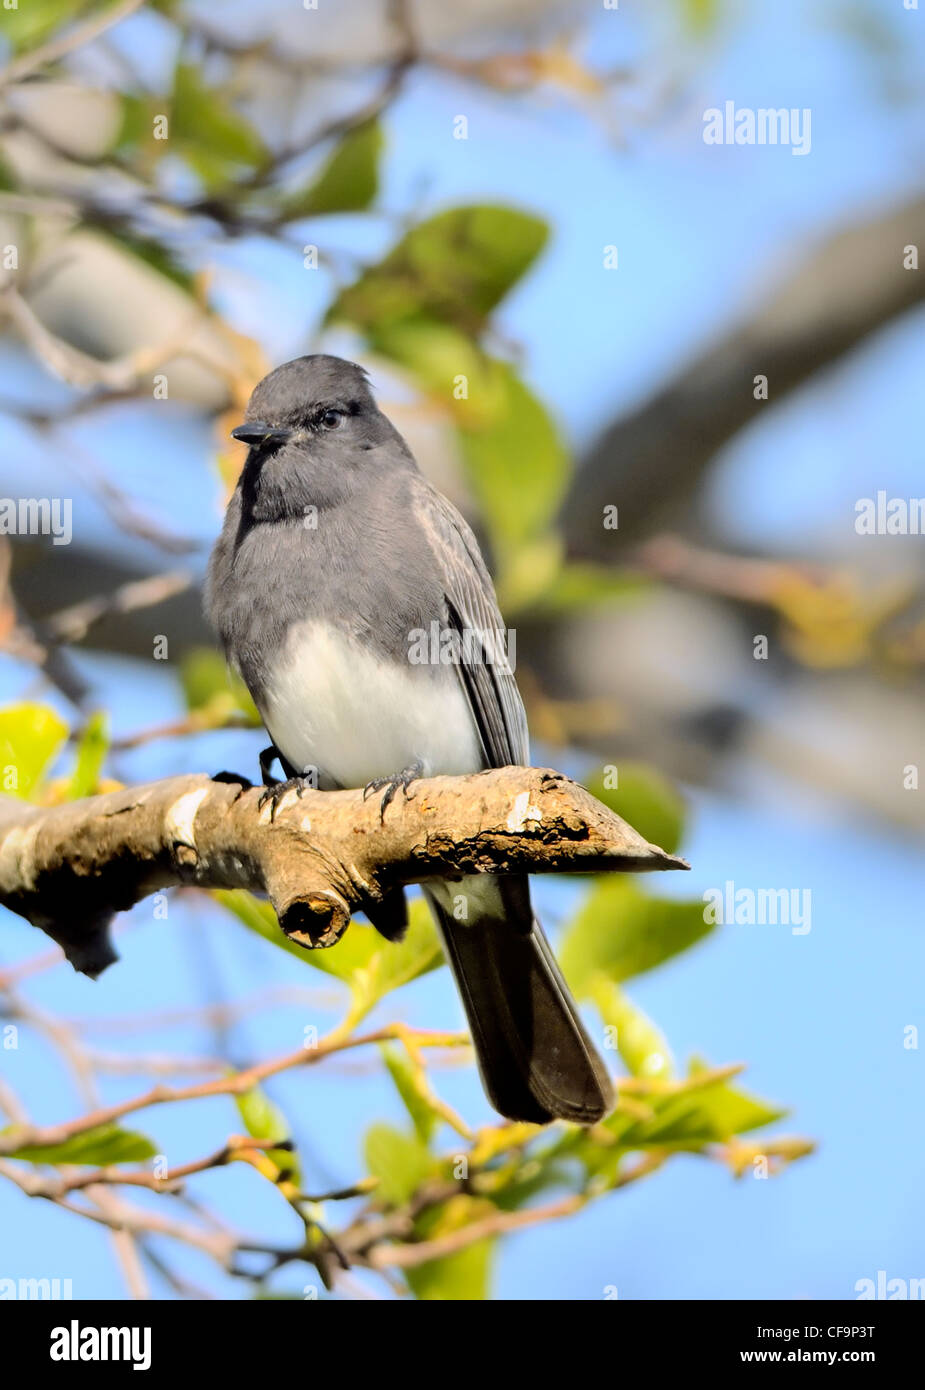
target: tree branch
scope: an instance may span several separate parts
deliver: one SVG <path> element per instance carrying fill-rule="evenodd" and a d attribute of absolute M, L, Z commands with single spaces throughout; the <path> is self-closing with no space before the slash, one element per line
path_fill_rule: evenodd
<path fill-rule="evenodd" d="M 612 423 L 590 450 L 577 472 L 562 515 L 570 552 L 603 560 L 626 559 L 627 547 L 689 515 L 691 498 L 719 450 L 759 416 L 822 369 L 833 364 L 890 321 L 923 301 L 925 282 L 919 272 L 905 269 L 903 250 L 907 244 L 921 245 L 925 234 L 925 199 L 920 198 L 840 231 L 820 244 L 749 317 L 698 353 L 693 361 L 638 408 Z M 770 402 L 756 402 L 752 386 L 756 375 L 768 376 Z M 619 505 L 619 530 L 603 529 L 604 506 Z"/>
<path fill-rule="evenodd" d="M 394 886 L 468 874 L 631 871 L 689 867 L 685 862 L 651 845 L 577 783 L 545 769 L 504 768 L 458 778 L 442 777 L 415 782 L 408 798 L 395 800 L 381 820 L 378 797 L 364 801 L 361 791 L 287 793 L 272 820 L 269 804 L 259 809 L 260 789 L 213 781 L 204 775 L 182 776 L 48 808 L 0 798 L 0 902 L 56 939 L 74 968 L 94 977 L 117 958 L 107 931 L 113 916 L 151 893 L 180 883 L 209 888 L 247 888 L 268 893 L 284 932 L 304 947 L 329 946 L 342 935 L 353 912 L 378 901 Z"/>

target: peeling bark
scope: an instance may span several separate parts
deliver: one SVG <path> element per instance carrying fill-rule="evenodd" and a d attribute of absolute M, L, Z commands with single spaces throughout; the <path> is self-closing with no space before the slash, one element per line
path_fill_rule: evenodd
<path fill-rule="evenodd" d="M 258 808 L 261 790 L 213 781 L 204 775 L 182 776 L 47 808 L 0 797 L 0 902 L 39 927 L 60 944 L 75 969 L 94 977 L 117 958 L 108 934 L 112 917 L 148 895 L 174 885 L 250 889 L 268 894 L 285 934 L 306 947 L 329 946 L 343 934 L 353 912 L 380 901 L 393 888 L 431 878 L 483 873 L 595 872 L 687 868 L 686 862 L 652 845 L 580 786 L 555 771 L 510 767 L 462 777 L 441 777 L 414 782 L 407 798 L 397 797 L 380 821 L 379 797 L 364 801 L 361 791 L 287 793 L 271 821 L 270 805 Z"/>

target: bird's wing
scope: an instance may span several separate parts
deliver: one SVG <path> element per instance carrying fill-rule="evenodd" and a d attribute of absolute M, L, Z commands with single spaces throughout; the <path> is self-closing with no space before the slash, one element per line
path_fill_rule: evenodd
<path fill-rule="evenodd" d="M 442 574 L 448 623 L 461 635 L 462 657 L 456 666 L 475 719 L 488 768 L 529 763 L 528 732 L 523 704 L 507 655 L 506 631 L 496 600 L 493 585 L 471 529 L 449 501 L 422 478 L 416 481 L 412 504 L 418 520 L 426 532 Z"/>

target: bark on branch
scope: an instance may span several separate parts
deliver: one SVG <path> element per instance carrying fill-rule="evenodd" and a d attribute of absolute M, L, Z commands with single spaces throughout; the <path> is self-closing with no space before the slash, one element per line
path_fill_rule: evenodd
<path fill-rule="evenodd" d="M 114 915 L 155 891 L 181 884 L 212 888 L 247 888 L 268 893 L 285 934 L 307 947 L 331 945 L 343 933 L 353 912 L 378 901 L 395 886 L 462 874 L 633 871 L 689 867 L 685 862 L 652 845 L 578 784 L 552 770 L 510 767 L 462 777 L 441 777 L 414 782 L 407 800 L 398 795 L 380 821 L 379 796 L 364 801 L 360 791 L 287 793 L 271 822 L 269 805 L 258 808 L 260 789 L 213 781 L 204 775 L 182 776 L 47 808 L 0 797 L 0 901 L 57 940 L 75 969 L 94 977 L 117 958 L 107 931 Z"/>

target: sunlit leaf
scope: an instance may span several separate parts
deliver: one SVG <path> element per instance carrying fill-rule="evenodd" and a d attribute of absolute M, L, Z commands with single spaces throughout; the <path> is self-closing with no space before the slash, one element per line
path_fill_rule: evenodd
<path fill-rule="evenodd" d="M 584 785 L 596 797 L 635 828 L 645 839 L 672 854 L 678 849 L 683 834 L 685 811 L 684 801 L 672 782 L 649 764 L 626 760 L 584 778 Z"/>
<path fill-rule="evenodd" d="M 291 1139 L 291 1127 L 281 1109 L 258 1086 L 235 1097 L 235 1103 L 248 1134 L 255 1138 L 283 1141 Z M 264 1150 L 264 1156 L 273 1162 L 280 1173 L 289 1174 L 296 1186 L 301 1185 L 298 1160 L 294 1152 L 288 1149 Z"/>
<path fill-rule="evenodd" d="M 482 1239 L 464 1247 L 457 1252 L 413 1267 L 406 1271 L 407 1283 L 420 1301 L 483 1301 L 489 1298 L 494 1242 L 490 1239 Z M 494 1209 L 491 1203 L 460 1193 L 432 1213 L 428 1213 L 418 1221 L 418 1233 L 422 1239 L 437 1239 L 451 1234 L 491 1214 Z"/>
<path fill-rule="evenodd" d="M 125 1130 L 114 1124 L 105 1124 L 75 1135 L 62 1143 L 54 1145 L 26 1145 L 12 1153 L 10 1157 L 36 1163 L 105 1166 L 122 1163 L 142 1161 L 157 1155 L 159 1149 L 145 1136 L 136 1132 Z"/>
<path fill-rule="evenodd" d="M 383 145 L 383 137 L 380 122 L 373 120 L 364 123 L 342 137 L 319 174 L 309 186 L 288 196 L 283 203 L 283 216 L 292 219 L 314 215 L 360 211 L 368 207 L 375 199 L 378 189 L 378 164 Z"/>
<path fill-rule="evenodd" d="M 274 945 L 313 967 L 350 984 L 352 995 L 351 1016 L 355 1022 L 392 990 L 439 966 L 443 958 L 438 938 L 425 903 L 420 898 L 409 903 L 409 927 L 405 939 L 399 943 L 388 942 L 375 929 L 353 920 L 341 939 L 332 947 L 310 950 L 288 939 L 280 928 L 273 907 L 244 890 L 218 890 L 212 895 L 226 907 L 248 928 Z"/>
<path fill-rule="evenodd" d="M 704 905 L 701 900 L 679 901 L 653 897 L 632 879 L 613 875 L 597 880 L 567 931 L 560 949 L 560 961 L 573 990 L 580 996 L 586 994 L 597 975 L 618 984 L 654 967 L 696 943 L 714 928 L 703 920 Z"/>
<path fill-rule="evenodd" d="M 353 921 L 343 937 L 334 945 L 328 948 L 309 950 L 288 938 L 280 927 L 275 913 L 269 902 L 258 899 L 247 890 L 215 890 L 213 897 L 228 909 L 249 929 L 274 946 L 297 958 L 301 962 L 342 980 L 349 981 L 360 968 L 368 964 L 384 941 L 372 928 Z"/>
<path fill-rule="evenodd" d="M 366 1134 L 364 1144 L 365 1161 L 370 1175 L 380 1180 L 376 1195 L 392 1205 L 402 1205 L 435 1170 L 435 1164 L 426 1147 L 417 1136 L 410 1136 L 385 1123 L 371 1125 Z"/>
<path fill-rule="evenodd" d="M 2 35 L 16 51 L 30 49 L 40 44 L 59 27 L 79 17 L 92 8 L 90 0 L 43 0 L 39 3 L 32 3 L 28 0 L 20 0 L 15 7 L 4 4 L 2 8 Z"/>
<path fill-rule="evenodd" d="M 28 800 L 36 790 L 44 773 L 59 751 L 67 737 L 68 727 L 53 709 L 36 703 L 20 703 L 0 710 L 0 791 Z"/>
<path fill-rule="evenodd" d="M 438 1117 L 426 1093 L 420 1069 L 416 1068 L 408 1056 L 389 1046 L 383 1046 L 381 1050 L 387 1068 L 398 1093 L 412 1121 L 418 1137 L 426 1146 L 438 1122 Z"/>
<path fill-rule="evenodd" d="M 599 974 L 591 983 L 591 994 L 598 1007 L 607 1030 L 608 1043 L 615 1044 L 620 1056 L 631 1074 L 635 1076 L 667 1078 L 673 1074 L 674 1062 L 668 1042 L 658 1027 L 616 984 Z"/>
<path fill-rule="evenodd" d="M 198 69 L 193 64 L 179 63 L 175 71 L 173 91 L 169 108 L 170 150 L 186 160 L 207 187 L 220 186 L 235 168 L 255 165 L 265 157 L 266 152 L 262 142 L 250 123 L 235 109 L 221 90 L 203 85 Z"/>
<path fill-rule="evenodd" d="M 398 943 L 391 943 L 378 936 L 380 944 L 363 967 L 352 972 L 350 978 L 352 997 L 351 1017 L 358 1019 L 367 1013 L 388 994 L 442 964 L 444 959 L 441 945 L 428 908 L 422 899 L 415 899 L 409 905 L 409 926 L 404 939 Z"/>
<path fill-rule="evenodd" d="M 461 424 L 459 438 L 467 477 L 485 523 L 498 547 L 522 541 L 542 530 L 556 515 L 570 475 L 569 457 L 556 426 L 545 407 L 509 365 L 500 362 L 493 365 L 494 404 L 489 418 L 469 428 Z"/>
<path fill-rule="evenodd" d="M 715 27 L 719 17 L 721 6 L 721 0 L 680 0 L 682 15 L 684 21 L 689 29 L 696 34 L 702 34 L 707 33 Z"/>
<path fill-rule="evenodd" d="M 722 1139 L 758 1128 L 783 1118 L 789 1112 L 760 1098 L 729 1082 L 719 1082 L 699 1091 L 703 1116 L 712 1127 L 717 1139 Z M 689 1075 L 696 1080 L 713 1070 L 701 1058 L 692 1058 L 689 1065 Z"/>
<path fill-rule="evenodd" d="M 548 584 L 537 591 L 531 607 L 537 616 L 551 617 L 574 612 L 584 612 L 601 605 L 635 598 L 650 589 L 649 581 L 634 574 L 617 570 L 611 566 L 589 562 L 570 561 L 558 568 Z"/>
<path fill-rule="evenodd" d="M 235 713 L 244 713 L 256 727 L 261 724 L 260 717 L 244 684 L 239 677 L 231 673 L 222 655 L 213 648 L 193 648 L 183 659 L 180 669 L 180 677 L 188 709 L 192 712 L 207 713 L 216 723 Z"/>
<path fill-rule="evenodd" d="M 473 205 L 445 211 L 413 227 L 378 265 L 368 268 L 353 285 L 342 291 L 329 311 L 329 320 L 347 320 L 372 337 L 402 320 L 420 318 L 443 321 L 471 334 L 479 332 L 488 314 L 525 273 L 546 243 L 547 227 L 541 219 L 505 206 Z"/>
<path fill-rule="evenodd" d="M 75 766 L 68 789 L 68 798 L 75 799 L 91 795 L 97 790 L 100 773 L 109 748 L 108 719 L 104 712 L 96 712 L 89 719 L 80 737 Z"/>
<path fill-rule="evenodd" d="M 371 338 L 376 351 L 410 371 L 425 391 L 443 405 L 457 429 L 461 456 L 482 519 L 497 547 L 509 549 L 542 531 L 556 515 L 570 476 L 569 456 L 549 412 L 510 365 L 488 356 L 459 329 L 427 319 L 389 324 Z"/>

